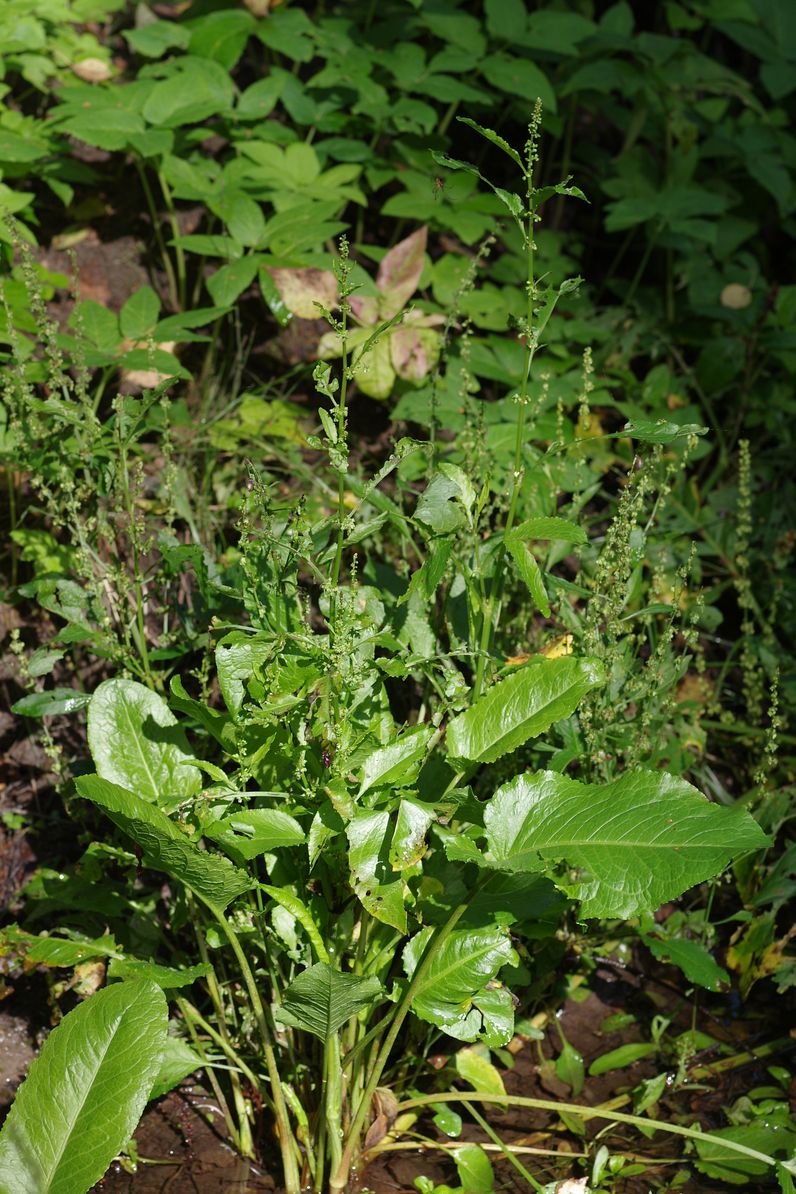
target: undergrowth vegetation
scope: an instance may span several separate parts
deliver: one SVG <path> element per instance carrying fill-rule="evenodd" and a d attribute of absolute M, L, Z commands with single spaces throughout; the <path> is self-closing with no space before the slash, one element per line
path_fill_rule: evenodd
<path fill-rule="evenodd" d="M 785 911 L 796 882 L 790 713 L 796 694 L 791 460 L 796 293 L 782 267 L 793 246 L 796 23 L 784 1 L 671 2 L 641 14 L 628 4 L 426 1 L 128 5 L 119 0 L 10 0 L 0 13 L 0 239 L 3 245 L 0 438 L 8 533 L 3 591 L 18 725 L 34 725 L 69 819 L 5 810 L 6 829 L 27 825 L 39 856 L 2 934 L 4 993 L 44 971 L 53 1029 L 0 1132 L 0 1189 L 30 1193 L 88 1191 L 129 1143 L 145 1106 L 200 1070 L 239 1152 L 264 1159 L 289 1193 L 354 1190 L 368 1164 L 408 1141 L 451 1151 L 463 1194 L 488 1194 L 510 1172 L 523 1188 L 553 1190 L 564 1175 L 606 1190 L 647 1170 L 586 1133 L 592 1119 L 670 1137 L 686 1151 L 644 1180 L 676 1190 L 695 1172 L 716 1183 L 793 1185 L 796 1135 L 778 1043 L 766 1038 L 769 1083 L 747 1091 L 717 1127 L 676 1102 L 700 1077 L 700 998 L 787 995 L 795 976 Z M 661 1012 L 649 1036 L 596 1058 L 589 1076 L 628 1068 L 626 1094 L 609 1106 L 578 1101 L 590 1079 L 559 1024 L 554 1076 L 569 1095 L 553 1100 L 506 1092 L 514 1042 L 530 1043 L 607 956 L 669 966 L 689 1000 L 690 1029 Z M 584 1146 L 580 1170 L 533 1158 L 499 1132 L 507 1106 L 548 1114 Z M 131 284 L 114 278 L 132 236 Z M 644 1057 L 655 1064 L 639 1081 L 628 1069 Z"/>

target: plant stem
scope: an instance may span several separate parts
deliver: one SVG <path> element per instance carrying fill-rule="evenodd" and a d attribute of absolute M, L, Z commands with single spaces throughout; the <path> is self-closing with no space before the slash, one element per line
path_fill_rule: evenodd
<path fill-rule="evenodd" d="M 282 1160 L 286 1194 L 301 1194 L 301 1181 L 296 1156 L 296 1143 L 291 1129 L 273 1043 L 255 978 L 235 931 L 218 908 L 208 905 L 223 931 L 235 955 L 248 992 L 263 1047 L 263 1053 L 271 1085 L 271 1091 Z"/>
<path fill-rule="evenodd" d="M 179 293 L 173 265 L 165 244 L 160 223 L 160 219 L 146 172 L 140 161 L 136 160 L 136 165 L 152 223 L 154 233 L 162 261 L 163 267 L 167 277 L 170 301 L 174 311 L 179 310 Z"/>
<path fill-rule="evenodd" d="M 461 1092 L 456 1091 L 415 1097 L 401 1102 L 397 1109 L 398 1114 L 416 1108 L 439 1102 L 471 1102 L 507 1104 L 513 1107 L 527 1107 L 557 1113 L 564 1112 L 586 1119 L 596 1118 L 619 1122 L 646 1129 L 652 1128 L 689 1139 L 712 1144 L 773 1167 L 777 1163 L 771 1156 L 735 1142 L 700 1130 L 638 1116 L 621 1113 L 613 1110 L 555 1101 L 488 1092 Z"/>
<path fill-rule="evenodd" d="M 391 1052 L 405 1019 L 409 1012 L 416 992 L 421 984 L 433 960 L 467 909 L 468 903 L 456 907 L 447 921 L 431 939 L 422 958 L 417 967 L 400 1004 L 396 1009 L 374 1064 L 352 1120 L 340 1161 L 330 1180 L 329 1194 L 341 1194 L 347 1184 L 351 1167 L 360 1142 L 360 1138 L 372 1100 Z"/>
<path fill-rule="evenodd" d="M 513 473 L 508 512 L 502 539 L 496 555 L 494 578 L 489 598 L 483 610 L 475 680 L 473 690 L 473 701 L 481 694 L 492 633 L 498 627 L 505 581 L 505 535 L 511 531 L 516 515 L 523 475 L 522 466 L 529 381 L 536 345 L 536 331 L 533 327 L 535 286 L 535 243 L 534 239 L 536 216 L 533 176 L 532 150 L 527 161 L 526 174 L 528 221 L 526 233 L 526 348 L 522 382 L 517 400 L 519 405 L 516 430 Z"/>

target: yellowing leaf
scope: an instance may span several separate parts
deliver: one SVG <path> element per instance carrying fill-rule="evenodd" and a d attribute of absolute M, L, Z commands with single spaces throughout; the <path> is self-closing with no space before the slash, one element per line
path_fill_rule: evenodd
<path fill-rule="evenodd" d="M 287 307 L 292 313 L 300 318 L 311 319 L 318 318 L 321 314 L 320 307 L 330 309 L 338 305 L 338 286 L 334 274 L 328 271 L 311 268 L 290 269 L 272 268 L 268 271 L 280 296 Z"/>
<path fill-rule="evenodd" d="M 540 653 L 547 658 L 552 660 L 573 654 L 573 647 L 574 639 L 572 634 L 565 634 L 556 637 L 546 644 Z"/>

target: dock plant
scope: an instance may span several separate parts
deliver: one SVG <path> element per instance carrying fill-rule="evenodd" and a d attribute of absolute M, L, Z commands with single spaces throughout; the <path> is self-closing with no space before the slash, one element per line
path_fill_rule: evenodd
<path fill-rule="evenodd" d="M 258 1132 L 267 1164 L 280 1162 L 286 1193 L 349 1191 L 368 1159 L 424 1107 L 463 1099 L 462 1090 L 425 1092 L 417 1071 L 433 1040 L 500 1050 L 513 1036 L 523 985 L 544 975 L 544 950 L 564 920 L 644 918 L 769 840 L 745 808 L 715 805 L 682 777 L 636 764 L 604 779 L 578 751 L 537 751 L 556 723 L 577 726 L 578 709 L 611 681 L 597 616 L 587 623 L 591 652 L 573 635 L 565 650 L 506 658 L 500 629 L 509 593 L 523 592 L 525 617 L 551 614 L 550 585 L 568 601 L 579 587 L 546 575 L 537 558 L 538 543 L 557 545 L 559 561 L 588 543 L 577 509 L 532 456 L 535 369 L 556 304 L 579 280 L 548 286 L 536 262 L 536 224 L 545 201 L 582 195 L 569 182 L 537 186 L 538 106 L 521 152 L 490 130 L 468 123 L 517 168 L 518 190 L 493 189 L 520 236 L 525 266 L 525 310 L 514 331 L 524 353 L 509 468 L 491 478 L 446 457 L 436 427 L 432 442 L 401 438 L 386 461 L 367 478 L 353 461 L 348 399 L 353 385 L 402 333 L 417 336 L 418 323 L 394 323 L 418 282 L 419 258 L 410 264 L 401 300 L 377 306 L 357 296 L 348 245 L 341 241 L 323 311 L 340 361 L 315 364 L 321 426 L 311 443 L 334 477 L 323 502 L 309 503 L 268 488 L 254 471 L 241 514 L 238 550 L 239 618 L 216 618 L 211 629 L 212 675 L 203 692 L 175 668 L 166 691 L 128 673 L 103 680 L 86 702 L 90 765 L 75 767 L 70 810 L 98 836 L 73 875 L 90 935 L 69 921 L 45 936 L 14 930 L 29 961 L 53 966 L 105 959 L 108 985 L 65 1017 L 34 1064 L 0 1135 L 0 1188 L 10 1194 L 86 1191 L 125 1146 L 146 1101 L 204 1065 L 237 1146 L 251 1156 Z M 468 1070 L 466 1100 L 505 1104 L 486 1061 L 486 1087 Z M 640 448 L 661 441 L 666 425 L 637 426 Z M 770 1157 L 726 1140 L 723 1148 L 768 1164 Z M 445 169 L 480 173 L 468 163 L 443 159 Z M 573 1116 L 597 1112 L 567 1104 Z"/>

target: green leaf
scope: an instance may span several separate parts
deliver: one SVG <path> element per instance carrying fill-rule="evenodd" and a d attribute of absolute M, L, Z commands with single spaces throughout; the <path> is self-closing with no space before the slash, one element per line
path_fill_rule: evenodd
<path fill-rule="evenodd" d="M 89 704 L 87 731 L 89 745 L 98 775 L 136 793 L 166 809 L 170 809 L 198 794 L 202 787 L 201 772 L 188 762 L 193 756 L 184 733 L 163 698 L 138 682 L 124 679 L 111 679 L 99 684 Z"/>
<path fill-rule="evenodd" d="M 697 424 L 677 424 L 663 419 L 655 420 L 637 420 L 627 422 L 621 432 L 612 433 L 614 437 L 620 437 L 629 436 L 641 442 L 656 443 L 661 444 L 687 440 L 693 436 L 701 436 L 707 434 L 708 428 Z"/>
<path fill-rule="evenodd" d="M 231 306 L 245 289 L 251 284 L 258 270 L 258 263 L 255 256 L 246 256 L 223 265 L 207 278 L 206 284 L 209 293 L 214 303 L 221 307 Z"/>
<path fill-rule="evenodd" d="M 683 939 L 646 936 L 642 939 L 654 956 L 660 960 L 668 962 L 678 967 L 689 981 L 712 991 L 719 991 L 730 982 L 729 975 L 715 960 L 708 949 L 699 942 Z"/>
<path fill-rule="evenodd" d="M 764 1162 L 749 1158 L 725 1148 L 713 1141 L 701 1141 L 697 1138 L 694 1142 L 698 1158 L 696 1167 L 710 1178 L 733 1184 L 744 1185 L 754 1178 L 767 1176 L 771 1168 Z M 771 1155 L 788 1156 L 796 1147 L 796 1132 L 789 1124 L 769 1123 L 762 1119 L 747 1125 L 740 1125 L 712 1131 L 710 1135 Z"/>
<path fill-rule="evenodd" d="M 410 799 L 402 799 L 399 805 L 398 814 L 389 855 L 391 867 L 396 871 L 404 871 L 419 862 L 425 852 L 426 834 L 435 817 L 429 807 Z"/>
<path fill-rule="evenodd" d="M 555 1075 L 570 1088 L 572 1096 L 576 1098 L 582 1091 L 585 1079 L 584 1061 L 582 1055 L 573 1047 L 569 1041 L 564 1041 L 561 1051 L 555 1062 Z"/>
<path fill-rule="evenodd" d="M 483 1045 L 461 1048 L 455 1053 L 454 1063 L 458 1075 L 474 1089 L 487 1093 L 501 1095 L 506 1093 L 502 1078 L 498 1070 L 489 1060 L 488 1050 Z"/>
<path fill-rule="evenodd" d="M 159 1070 L 167 1033 L 167 1004 L 162 992 L 155 984 L 139 981 L 103 989 L 72 1010 L 49 1036 L 20 1089 L 0 1135 L 0 1188 L 6 1194 L 84 1194 L 103 1176 L 111 1162 L 132 1136 Z"/>
<path fill-rule="evenodd" d="M 157 324 L 160 311 L 160 301 L 154 290 L 148 286 L 144 286 L 135 292 L 124 304 L 119 315 L 119 322 L 121 330 L 124 336 L 132 340 L 143 340 L 154 330 Z"/>
<path fill-rule="evenodd" d="M 215 655 L 219 685 L 226 705 L 233 718 L 237 718 L 243 703 L 246 690 L 245 685 L 258 667 L 268 659 L 272 651 L 271 645 L 251 633 L 233 631 L 222 639 L 217 645 Z"/>
<path fill-rule="evenodd" d="M 419 569 L 413 573 L 406 591 L 399 599 L 397 604 L 400 606 L 410 599 L 413 593 L 419 592 L 425 605 L 431 601 L 445 573 L 454 543 L 452 536 L 431 541 L 428 556 Z"/>
<path fill-rule="evenodd" d="M 445 1103 L 435 1103 L 432 1121 L 439 1131 L 452 1138 L 460 1136 L 462 1129 L 462 1117 Z"/>
<path fill-rule="evenodd" d="M 408 729 L 387 746 L 381 747 L 371 753 L 365 760 L 361 769 L 360 797 L 371 788 L 378 786 L 407 787 L 415 782 L 421 766 L 426 757 L 428 744 L 434 731 L 431 725 L 420 725 Z"/>
<path fill-rule="evenodd" d="M 124 30 L 123 35 L 130 46 L 137 53 L 150 58 L 159 58 L 169 50 L 177 48 L 182 49 L 186 48 L 190 39 L 189 29 L 173 20 L 151 20 L 135 29 Z"/>
<path fill-rule="evenodd" d="M 470 1143 L 452 1150 L 452 1154 L 462 1188 L 468 1194 L 491 1194 L 494 1190 L 494 1171 L 486 1153 L 480 1145 Z"/>
<path fill-rule="evenodd" d="M 150 1101 L 160 1098 L 171 1090 L 191 1074 L 204 1068 L 204 1063 L 197 1053 L 184 1041 L 177 1037 L 167 1035 L 158 1073 L 149 1095 Z"/>
<path fill-rule="evenodd" d="M 252 809 L 232 814 L 203 827 L 203 834 L 222 846 L 237 861 L 248 860 L 275 849 L 299 845 L 305 841 L 306 835 L 298 821 L 287 813 L 278 809 Z"/>
<path fill-rule="evenodd" d="M 364 978 L 344 973 L 321 961 L 300 974 L 283 992 L 281 1004 L 275 1008 L 275 1017 L 281 1022 L 311 1033 L 325 1042 L 353 1016 L 372 1004 L 382 993 L 382 987 L 378 979 L 372 976 Z"/>
<path fill-rule="evenodd" d="M 111 960 L 108 967 L 108 979 L 127 980 L 144 979 L 155 983 L 163 989 L 176 989 L 192 985 L 196 981 L 212 972 L 212 968 L 209 964 L 201 963 L 185 968 L 168 967 L 151 962 L 127 957 L 117 958 Z"/>
<path fill-rule="evenodd" d="M 563 541 L 578 545 L 587 543 L 587 536 L 583 528 L 567 519 L 556 517 L 538 517 L 529 519 L 515 527 L 505 538 L 515 538 L 521 541 L 528 539 L 532 540 Z"/>
<path fill-rule="evenodd" d="M 569 896 L 582 900 L 582 917 L 627 918 L 643 912 L 651 912 L 696 884 L 720 872 L 737 854 L 766 846 L 768 838 L 745 810 L 713 805 L 685 780 L 658 772 L 629 772 L 604 785 L 587 785 L 550 771 L 520 776 L 498 789 L 485 810 L 484 821 L 489 849 L 484 865 L 510 871 L 534 872 L 561 864 L 576 874 L 555 881 Z"/>
<path fill-rule="evenodd" d="M 102 808 L 116 825 L 126 833 L 142 848 L 144 865 L 163 871 L 183 883 L 214 910 L 221 912 L 239 895 L 253 886 L 249 876 L 236 868 L 226 858 L 201 850 L 159 809 L 133 793 L 97 775 L 78 777 L 75 782 L 79 794 Z"/>
<path fill-rule="evenodd" d="M 466 117 L 457 117 L 457 121 L 466 124 L 505 153 L 524 171 L 525 167 L 520 155 L 507 141 L 492 130 L 481 125 Z M 502 11 L 507 0 L 496 0 Z M 514 0 L 519 6 L 523 8 L 522 0 Z M 496 1 L 492 0 L 493 6 Z"/>
<path fill-rule="evenodd" d="M 649 1042 L 639 1042 L 622 1045 L 602 1055 L 593 1061 L 589 1067 L 589 1075 L 596 1076 L 615 1070 L 626 1068 L 638 1061 L 657 1052 L 657 1045 Z"/>
<path fill-rule="evenodd" d="M 68 715 L 88 705 L 92 698 L 90 694 L 79 692 L 71 688 L 60 687 L 37 693 L 32 693 L 16 701 L 11 707 L 11 712 L 18 715 L 39 718 L 50 716 Z"/>
<path fill-rule="evenodd" d="M 489 55 L 482 60 L 480 68 L 486 80 L 500 91 L 508 93 L 513 100 L 522 99 L 533 105 L 537 99 L 541 99 L 545 112 L 554 113 L 558 110 L 555 93 L 546 75 L 530 59 L 500 52 Z"/>
<path fill-rule="evenodd" d="M 496 928 L 454 930 L 435 954 L 414 995 L 411 1009 L 420 1019 L 434 1024 L 450 1035 L 461 1040 L 474 1041 L 484 1030 L 484 1017 L 474 1001 L 495 978 L 501 967 L 514 961 L 515 955 L 508 934 Z M 427 927 L 411 938 L 404 949 L 403 962 L 406 975 L 412 976 L 434 932 L 433 928 Z M 506 1043 L 512 1034 L 510 1028 L 502 1043 Z"/>
<path fill-rule="evenodd" d="M 254 17 L 246 10 L 226 9 L 222 11 L 208 13 L 189 23 L 191 31 L 190 43 L 188 49 L 190 54 L 220 63 L 227 71 L 231 71 L 241 57 L 250 34 L 254 32 L 256 25 Z"/>
<path fill-rule="evenodd" d="M 172 128 L 201 121 L 213 116 L 226 114 L 231 110 L 235 94 L 232 80 L 228 72 L 221 64 L 208 59 L 196 57 L 186 57 L 169 60 L 169 74 L 154 85 L 143 107 L 143 115 L 150 124 L 158 127 Z"/>
<path fill-rule="evenodd" d="M 385 811 L 358 814 L 348 823 L 349 860 L 352 887 L 364 907 L 377 919 L 393 926 L 403 933 L 407 931 L 406 911 L 404 905 L 406 890 L 404 880 L 395 878 L 389 858 L 392 829 L 390 814 Z"/>
<path fill-rule="evenodd" d="M 605 681 L 603 669 L 598 660 L 569 656 L 524 666 L 496 683 L 467 710 L 449 722 L 446 740 L 449 759 L 492 762 L 546 730 L 555 722 L 569 716 L 588 692 Z"/>
<path fill-rule="evenodd" d="M 530 549 L 520 538 L 511 535 L 505 537 L 505 544 L 508 551 L 515 563 L 520 576 L 525 584 L 536 607 L 546 619 L 551 616 L 551 610 L 540 568 Z"/>

